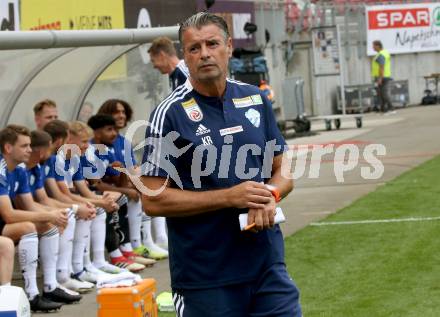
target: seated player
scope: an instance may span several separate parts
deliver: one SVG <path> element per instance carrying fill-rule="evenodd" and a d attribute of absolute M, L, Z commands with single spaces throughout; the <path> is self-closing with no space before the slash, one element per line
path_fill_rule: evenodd
<path fill-rule="evenodd" d="M 58 248 L 58 228 L 64 228 L 67 224 L 67 215 L 64 209 L 47 210 L 35 204 L 32 199 L 28 200 L 30 193 L 27 174 L 24 168 L 18 165 L 28 160 L 30 153 L 30 134 L 27 128 L 15 125 L 9 125 L 0 132 L 0 145 L 2 152 L 0 167 L 0 208 L 1 218 L 7 225 L 3 227 L 2 234 L 9 237 L 19 243 L 19 259 L 25 281 L 25 290 L 29 298 L 32 311 L 49 311 L 59 309 L 63 303 L 69 303 L 77 301 L 82 297 L 69 294 L 66 290 L 59 286 L 56 280 L 56 267 Z M 44 284 L 44 290 L 42 298 L 39 294 L 36 281 L 36 273 L 38 254 L 40 252 L 40 260 L 43 268 Z M 40 242 L 37 233 L 41 234 Z"/>
<path fill-rule="evenodd" d="M 128 207 L 128 216 L 130 228 L 130 239 L 134 252 L 139 255 L 145 255 L 157 260 L 168 257 L 168 239 L 166 229 L 165 217 L 155 217 L 152 219 L 143 212 L 140 200 L 129 200 Z M 131 120 L 133 112 L 132 108 L 127 102 L 117 99 L 108 99 L 99 109 L 97 114 L 111 115 L 115 121 L 115 128 L 118 133 L 116 138 L 113 143 L 107 145 L 117 161 L 121 163 L 123 167 L 127 167 L 127 165 L 136 166 L 136 162 L 130 141 L 125 138 L 121 132 L 127 125 L 127 122 Z M 141 226 L 143 238 L 141 245 L 139 228 Z M 154 243 L 151 227 L 154 226 L 154 231 L 156 238 Z M 142 222 L 139 221 L 138 214 L 142 214 L 141 218 Z"/>
<path fill-rule="evenodd" d="M 44 131 L 48 133 L 52 139 L 52 155 L 44 162 L 44 178 L 45 188 L 49 196 L 64 203 L 78 205 L 78 210 L 77 215 L 81 215 L 76 220 L 73 243 L 72 260 L 71 267 L 73 271 L 73 276 L 78 279 L 84 282 L 96 283 L 96 278 L 95 274 L 84 270 L 84 255 L 87 251 L 88 242 L 90 237 L 91 222 L 96 216 L 96 207 L 90 202 L 84 201 L 78 196 L 72 197 L 60 188 L 59 183 L 64 183 L 64 176 L 63 172 L 64 162 L 60 160 L 58 171 L 56 167 L 57 161 L 56 153 L 59 147 L 63 145 L 67 140 L 68 136 L 68 124 L 60 120 L 52 120 L 43 127 Z"/>
<path fill-rule="evenodd" d="M 88 174 L 84 172 L 84 176 L 98 191 L 123 194 L 120 198 L 126 200 L 121 204 L 117 215 L 113 215 L 112 219 L 108 219 L 108 225 L 112 225 L 119 234 L 120 240 L 119 248 L 111 251 L 109 247 L 107 249 L 109 250 L 111 262 L 116 265 L 123 265 L 127 260 L 136 262 L 150 267 L 155 261 L 136 254 L 133 251 L 130 238 L 134 236 L 130 231 L 129 222 L 127 215 L 127 196 L 132 200 L 138 198 L 138 194 L 134 189 L 129 187 L 127 181 L 121 182 L 120 173 L 110 166 L 116 163 L 114 156 L 109 150 L 105 142 L 99 143 L 89 144 L 85 152 L 81 157 L 81 165 L 84 170 L 89 170 Z M 108 130 L 105 136 L 113 140 L 116 136 L 116 132 L 113 128 L 113 131 Z M 94 127 L 104 122 L 94 120 L 95 116 L 93 116 L 89 121 Z M 142 211 L 137 209 L 139 223 L 140 223 Z M 140 227 L 138 226 L 136 235 L 140 241 Z M 83 134 L 82 138 L 85 140 L 87 136 Z M 77 123 L 79 126 L 83 123 Z"/>
<path fill-rule="evenodd" d="M 69 129 L 69 146 L 77 146 L 78 153 L 69 160 L 66 160 L 66 170 L 68 170 L 68 165 L 70 166 L 75 165 L 76 172 L 74 173 L 73 182 L 73 189 L 83 197 L 98 202 L 103 201 L 103 198 L 112 197 L 119 202 L 123 197 L 120 193 L 112 192 L 106 192 L 102 195 L 90 189 L 88 183 L 85 179 L 83 173 L 83 167 L 80 157 L 84 156 L 89 146 L 89 142 L 91 135 L 91 129 L 84 123 L 77 121 L 71 123 Z M 119 255 L 122 255 L 119 250 L 120 242 L 113 225 L 106 226 L 106 220 L 108 217 L 108 223 L 113 220 L 112 214 L 118 211 L 118 204 L 116 204 L 116 208 L 110 209 L 104 206 L 109 213 L 106 218 L 103 219 L 103 231 L 106 227 L 108 233 L 103 232 L 106 237 L 106 243 L 108 251 L 111 253 L 116 250 Z M 136 261 L 145 266 L 150 266 L 154 264 L 154 260 L 142 258 L 137 258 Z M 99 268 L 102 266 L 103 256 L 101 261 L 95 257 L 95 250 L 93 250 L 94 258 L 93 264 Z M 141 267 L 135 263 L 128 263 L 127 269 L 135 271 Z M 122 211 L 126 208 L 123 204 L 121 211 Z M 93 241 L 93 231 L 92 229 L 92 243 Z M 102 244 L 102 250 L 104 250 L 104 244 Z M 76 164 L 72 161 L 76 159 Z"/>
<path fill-rule="evenodd" d="M 96 267 L 91 263 L 89 252 L 90 237 L 93 245 L 93 251 L 95 264 L 100 269 L 108 273 L 119 273 L 121 270 L 105 261 L 104 254 L 104 245 L 107 240 L 115 240 L 116 234 L 106 230 L 106 209 L 110 212 L 115 210 L 119 207 L 110 195 L 93 197 L 93 198 L 84 197 L 70 191 L 76 189 L 73 185 L 81 182 L 85 183 L 81 168 L 72 169 L 70 165 L 75 162 L 80 163 L 77 157 L 73 157 L 73 162 L 70 161 L 71 151 L 64 152 L 59 150 L 67 141 L 69 134 L 69 128 L 68 124 L 59 120 L 55 120 L 45 125 L 44 129 L 52 136 L 52 156 L 46 162 L 46 184 L 62 201 L 88 205 L 93 206 L 97 205 L 97 216 L 92 220 L 77 221 L 73 246 L 73 260 L 72 267 L 75 278 L 83 281 L 96 282 L 98 272 Z M 131 262 L 120 266 L 135 272 L 142 270 L 146 266 Z"/>
<path fill-rule="evenodd" d="M 98 170 L 101 169 L 105 174 L 101 181 L 94 181 L 97 188 L 101 191 L 111 191 L 123 193 L 130 200 L 134 202 L 130 204 L 131 210 L 127 220 L 132 220 L 132 224 L 130 225 L 129 236 L 125 234 L 121 235 L 124 239 L 121 243 L 120 248 L 124 256 L 136 260 L 148 257 L 148 254 L 134 254 L 131 242 L 135 241 L 140 244 L 140 225 L 142 218 L 142 209 L 141 205 L 137 203 L 139 200 L 139 194 L 130 184 L 127 177 L 123 174 L 121 174 L 111 166 L 116 165 L 120 166 L 122 164 L 117 161 L 107 145 L 111 145 L 116 137 L 117 133 L 114 127 L 114 121 L 112 117 L 107 115 L 96 115 L 91 117 L 88 123 L 93 130 L 94 138 L 89 142 L 91 143 L 85 155 L 81 158 L 85 167 L 88 164 Z M 119 217 L 119 221 L 126 221 L 127 216 Z M 137 225 L 133 225 L 133 221 L 137 221 Z M 125 226 L 121 225 L 121 229 Z"/>
<path fill-rule="evenodd" d="M 44 187 L 45 174 L 40 163 L 46 161 L 51 154 L 51 137 L 47 132 L 40 130 L 31 131 L 31 152 L 29 160 L 25 163 L 28 175 L 30 188 L 34 200 L 45 206 L 56 208 L 64 208 L 68 210 L 68 223 L 64 231 L 60 234 L 59 245 L 59 251 L 57 265 L 57 281 L 63 286 L 73 291 L 81 293 L 91 291 L 94 285 L 90 283 L 77 280 L 70 277 L 70 268 L 72 261 L 72 253 L 73 243 L 76 221 L 76 217 L 80 218 L 84 218 L 88 216 L 88 210 L 78 210 L 79 206 L 75 204 L 70 204 L 59 201 L 48 196 Z"/>

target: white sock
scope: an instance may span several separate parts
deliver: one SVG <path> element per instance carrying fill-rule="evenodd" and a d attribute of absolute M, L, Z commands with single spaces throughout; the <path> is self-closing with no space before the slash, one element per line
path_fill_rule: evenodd
<path fill-rule="evenodd" d="M 107 215 L 105 211 L 101 212 L 93 220 L 91 226 L 91 240 L 92 244 L 93 264 L 97 267 L 102 267 L 106 263 L 104 254 L 105 254 L 106 225 L 106 219 Z"/>
<path fill-rule="evenodd" d="M 38 237 L 37 233 L 28 233 L 30 234 L 23 235 L 20 240 L 18 246 L 19 257 L 19 261 L 23 276 L 25 281 L 24 286 L 26 293 L 31 301 L 35 296 L 39 294 L 37 286 L 36 275 L 38 256 Z"/>
<path fill-rule="evenodd" d="M 141 232 L 142 216 L 143 212 L 141 202 L 140 200 L 137 201 L 129 200 L 127 204 L 129 229 L 130 236 L 130 240 L 133 248 L 137 248 L 137 247 L 141 246 Z"/>
<path fill-rule="evenodd" d="M 59 283 L 63 283 L 67 281 L 70 277 L 70 267 L 72 260 L 73 241 L 74 237 L 76 221 L 74 213 L 70 210 L 69 213 L 68 224 L 63 232 L 60 236 L 59 241 L 59 252 L 57 264 L 57 279 Z"/>
<path fill-rule="evenodd" d="M 133 250 L 133 249 L 130 242 L 120 245 L 120 250 L 123 252 L 132 252 Z"/>
<path fill-rule="evenodd" d="M 83 265 L 85 269 L 88 266 L 92 265 L 90 257 L 90 253 L 91 235 L 91 231 L 90 234 L 88 236 L 85 246 L 83 258 Z M 91 223 L 91 225 L 93 221 L 92 219 Z"/>
<path fill-rule="evenodd" d="M 57 286 L 56 271 L 57 271 L 56 267 L 57 263 L 59 247 L 59 233 L 57 227 L 54 227 L 42 234 L 39 245 L 40 249 L 40 259 L 43 272 L 44 288 L 44 292 L 50 292 L 54 290 Z"/>
<path fill-rule="evenodd" d="M 166 254 L 168 253 L 168 251 L 160 247 L 154 243 L 151 232 L 151 218 L 145 220 L 145 217 L 142 223 L 142 225 L 143 245 L 152 251 L 154 251 Z"/>
<path fill-rule="evenodd" d="M 91 220 L 77 220 L 75 230 L 73 245 L 72 265 L 73 273 L 76 274 L 82 272 L 84 268 L 84 264 L 83 260 L 87 241 L 90 234 Z"/>
<path fill-rule="evenodd" d="M 142 221 L 141 232 L 142 230 L 142 241 L 143 245 L 147 246 L 154 244 L 151 231 L 151 219 L 149 216 L 148 219 L 145 219 L 145 217 Z"/>
<path fill-rule="evenodd" d="M 166 221 L 165 217 L 153 217 L 152 220 L 152 224 L 154 231 L 155 235 L 155 239 L 154 241 L 158 244 L 168 245 L 168 239 L 166 225 Z"/>
<path fill-rule="evenodd" d="M 109 254 L 111 258 L 114 258 L 123 256 L 123 255 L 119 249 L 117 249 L 115 250 L 110 252 Z"/>
<path fill-rule="evenodd" d="M 11 283 L 9 282 L 7 283 L 0 285 L 2 286 L 11 286 Z"/>

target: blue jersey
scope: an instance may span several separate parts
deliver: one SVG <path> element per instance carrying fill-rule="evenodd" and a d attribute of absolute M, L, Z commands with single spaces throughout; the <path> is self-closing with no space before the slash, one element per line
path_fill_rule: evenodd
<path fill-rule="evenodd" d="M 44 167 L 44 179 L 53 178 L 57 181 L 63 181 L 64 177 L 59 168 L 57 168 L 57 163 L 59 167 L 60 165 L 60 159 L 57 160 L 57 156 L 58 155 L 54 154 L 49 157 L 49 159 L 45 162 Z"/>
<path fill-rule="evenodd" d="M 112 146 L 108 146 L 108 147 L 110 151 L 113 155 L 116 161 L 117 161 L 121 162 L 124 167 L 126 167 L 126 161 L 131 163 L 134 167 L 136 165 L 136 161 L 134 155 L 131 143 L 124 136 L 118 133 L 117 137 L 113 143 Z M 130 150 L 129 151 L 126 158 L 126 149 Z"/>
<path fill-rule="evenodd" d="M 189 80 L 170 95 L 153 111 L 150 117 L 151 126 L 147 128 L 142 168 L 143 174 L 151 176 L 170 177 L 172 187 L 180 187 L 185 190 L 200 191 L 228 188 L 247 180 L 263 182 L 271 178 L 272 158 L 284 152 L 286 143 L 279 130 L 273 113 L 271 103 L 257 87 L 227 79 L 225 94 L 223 98 L 202 96 L 192 88 Z M 272 263 L 284 263 L 284 249 L 283 238 L 279 226 L 253 234 L 240 232 L 238 214 L 248 212 L 231 208 L 188 217 L 167 217 L 170 246 L 169 252 L 172 287 L 178 289 L 192 289 L 211 288 L 253 281 Z"/>
<path fill-rule="evenodd" d="M 64 181 L 69 188 L 73 187 L 73 182 L 76 181 L 84 180 L 82 169 L 79 156 L 74 156 L 70 159 L 66 159 L 64 155 L 60 152 L 55 155 L 52 155 L 45 163 L 45 171 L 43 181 L 48 178 L 53 178 L 57 181 Z"/>
<path fill-rule="evenodd" d="M 114 155 L 106 145 L 101 144 L 97 144 L 91 143 L 85 153 L 80 159 L 81 164 L 84 178 L 89 179 L 100 179 L 106 176 L 117 176 L 121 173 L 111 167 L 111 164 L 117 161 Z"/>
<path fill-rule="evenodd" d="M 188 68 L 183 60 L 180 60 L 173 72 L 169 75 L 171 89 L 174 90 L 179 86 L 184 84 L 189 76 Z"/>
<path fill-rule="evenodd" d="M 37 163 L 37 165 L 31 168 L 26 170 L 28 175 L 29 183 L 30 190 L 32 194 L 36 194 L 34 193 L 39 189 L 44 187 L 44 182 L 45 178 L 44 175 L 44 171 L 41 165 Z"/>
<path fill-rule="evenodd" d="M 17 195 L 29 193 L 30 191 L 26 170 L 23 166 L 16 166 L 14 170 L 10 171 L 8 170 L 6 162 L 2 155 L 0 155 L 0 195 L 9 195 L 12 201 Z"/>

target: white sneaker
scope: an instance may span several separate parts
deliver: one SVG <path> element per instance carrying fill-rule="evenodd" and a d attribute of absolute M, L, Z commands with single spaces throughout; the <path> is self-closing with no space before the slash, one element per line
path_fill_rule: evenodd
<path fill-rule="evenodd" d="M 156 245 L 163 250 L 168 251 L 168 240 L 163 239 L 159 240 L 159 238 L 156 242 Z"/>
<path fill-rule="evenodd" d="M 83 282 L 87 282 L 95 284 L 97 283 L 97 274 L 91 272 L 84 269 L 81 273 L 77 274 L 75 274 L 75 278 Z"/>
<path fill-rule="evenodd" d="M 62 283 L 60 283 L 61 286 L 75 292 L 81 293 L 90 292 L 93 288 L 94 285 L 90 283 L 86 282 L 83 282 L 75 279 L 69 278 L 66 282 Z"/>
<path fill-rule="evenodd" d="M 76 296 L 80 295 L 80 293 L 76 291 L 75 291 L 63 286 L 62 284 L 58 284 L 57 287 L 61 289 L 67 293 L 71 295 Z"/>
<path fill-rule="evenodd" d="M 111 264 L 107 262 L 102 266 L 97 269 L 105 273 L 112 274 L 118 274 L 124 272 L 128 272 L 128 270 L 119 267 Z"/>
<path fill-rule="evenodd" d="M 86 270 L 94 274 L 97 278 L 98 281 L 99 279 L 100 278 L 104 278 L 102 277 L 109 278 L 118 274 L 122 273 L 122 272 L 114 274 L 107 273 L 97 268 L 92 264 L 86 267 Z"/>
<path fill-rule="evenodd" d="M 85 268 L 86 271 L 96 275 L 102 274 L 103 272 L 101 271 L 92 264 L 88 264 L 90 265 L 86 265 Z"/>
<path fill-rule="evenodd" d="M 168 251 L 168 243 L 166 242 L 156 242 L 156 245 L 162 249 L 166 251 Z"/>

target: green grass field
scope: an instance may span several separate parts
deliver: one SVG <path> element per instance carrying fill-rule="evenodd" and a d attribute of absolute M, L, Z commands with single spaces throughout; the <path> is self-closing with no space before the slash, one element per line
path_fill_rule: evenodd
<path fill-rule="evenodd" d="M 301 300 L 304 316 L 341 316 L 345 317 L 366 316 L 440 316 L 440 220 L 433 221 L 341 225 L 331 226 L 309 226 L 286 239 L 286 262 L 288 269 L 301 291 Z M 323 222 L 420 217 L 440 217 L 440 156 L 404 174 L 360 199 L 337 213 L 327 218 Z M 174 314 L 159 313 L 160 317 L 174 316 Z"/>

